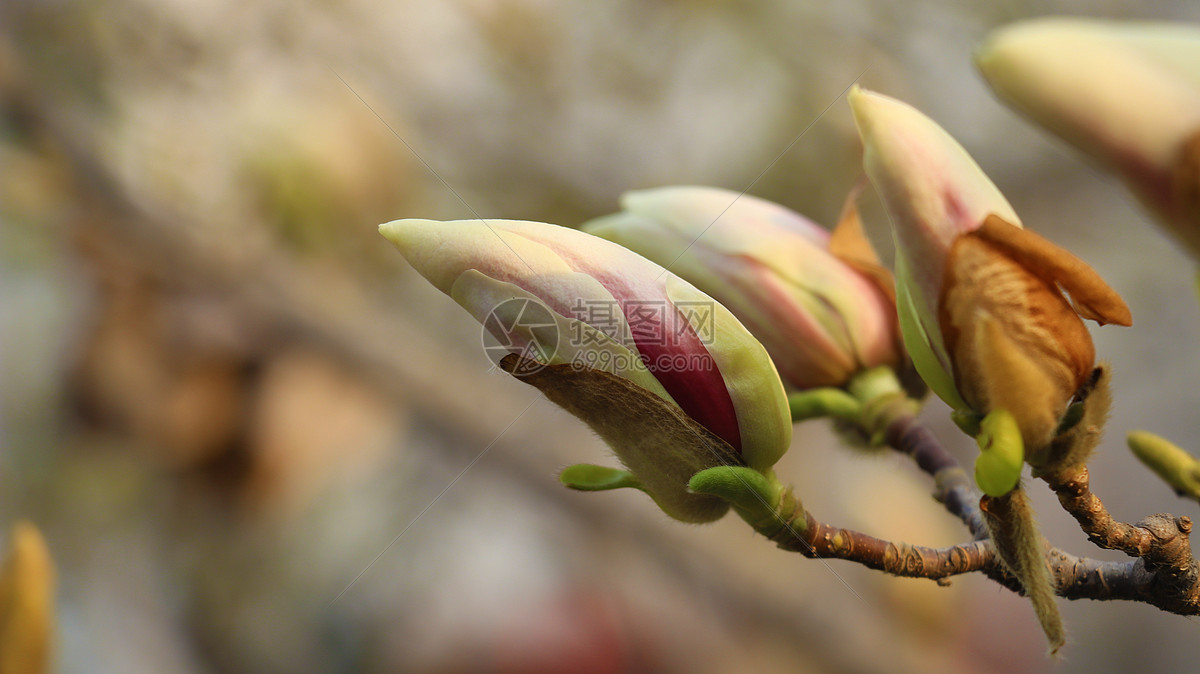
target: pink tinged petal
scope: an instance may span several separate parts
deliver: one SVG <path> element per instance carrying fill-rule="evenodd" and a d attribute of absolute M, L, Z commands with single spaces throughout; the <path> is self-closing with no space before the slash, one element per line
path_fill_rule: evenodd
<path fill-rule="evenodd" d="M 731 287 L 755 299 L 750 304 L 761 309 L 745 316 L 755 334 L 778 336 L 783 339 L 770 340 L 777 365 L 788 384 L 800 389 L 843 384 L 856 369 L 844 323 L 815 297 L 797 298 L 796 289 L 769 270 L 757 265 L 747 265 L 743 273 L 730 279 Z M 828 327 L 831 323 L 840 329 L 832 333 Z M 817 318 L 817 313 L 827 314 L 822 321 Z"/>
<path fill-rule="evenodd" d="M 555 248 L 571 266 L 598 281 L 618 300 L 642 360 L 683 411 L 737 449 L 742 447 L 736 412 L 720 371 L 713 363 L 707 348 L 665 296 L 665 281 L 671 274 L 637 254 L 605 240 L 573 230 L 555 227 L 553 231 L 537 231 L 531 235 L 547 245 L 561 244 Z M 579 237 L 604 244 L 585 249 L 578 246 L 562 246 Z"/>
<path fill-rule="evenodd" d="M 704 287 L 713 298 L 727 307 L 734 307 L 738 316 L 769 350 L 786 380 L 793 386 L 823 385 L 841 383 L 851 367 L 853 359 L 846 354 L 850 345 L 833 339 L 812 314 L 813 310 L 824 312 L 827 308 L 786 281 L 754 257 L 715 249 L 709 239 L 712 229 L 693 244 L 694 234 L 703 231 L 698 219 L 685 229 L 685 222 L 676 216 L 674 227 L 649 218 L 643 203 L 639 213 L 623 212 L 588 222 L 588 230 L 637 250 L 656 261 L 671 262 L 675 273 Z M 691 194 L 717 192 L 723 197 L 716 203 L 723 209 L 734 194 L 700 188 L 663 188 L 636 194 L 647 196 L 684 198 Z M 729 228 L 730 223 L 721 221 L 713 228 Z M 701 211 L 706 218 L 709 211 Z"/>
<path fill-rule="evenodd" d="M 1025 21 L 1003 28 L 992 35 L 976 55 L 976 63 L 997 94 L 1036 121 L 1121 174 L 1150 205 L 1171 216 L 1172 212 L 1171 170 L 1183 141 L 1200 130 L 1200 27 L 1083 19 L 1054 18 Z"/>
<path fill-rule="evenodd" d="M 626 211 L 665 225 L 692 241 L 703 234 L 708 246 L 731 253 L 753 251 L 761 248 L 761 237 L 782 234 L 798 236 L 824 248 L 828 245 L 829 233 L 817 224 L 786 207 L 751 195 L 718 188 L 694 186 L 672 186 L 645 190 L 631 191 L 622 195 L 620 203 Z M 737 224 L 733 227 L 715 227 L 722 222 Z"/>
<path fill-rule="evenodd" d="M 501 329 L 499 323 L 512 328 L 503 334 L 493 333 L 499 344 L 510 345 L 509 352 L 520 355 L 539 354 L 546 356 L 538 361 L 549 365 L 566 364 L 583 364 L 627 379 L 671 403 L 675 401 L 643 364 L 638 354 L 624 345 L 632 344 L 627 325 L 620 321 L 625 339 L 615 339 L 577 319 L 559 314 L 546 307 L 552 314 L 553 326 L 544 326 L 528 320 L 520 321 L 513 312 L 528 311 L 527 305 L 507 300 L 524 299 L 544 305 L 541 299 L 514 284 L 493 279 L 475 270 L 466 270 L 453 285 L 450 296 L 491 331 Z"/>
<path fill-rule="evenodd" d="M 830 234 L 808 219 L 777 204 L 726 190 L 698 187 L 667 187 L 626 193 L 620 202 L 628 210 L 592 221 L 584 228 L 631 248 L 665 265 L 698 285 L 734 311 L 766 345 L 790 384 L 801 387 L 838 384 L 859 367 L 895 362 L 897 358 L 892 323 L 893 307 L 864 276 L 828 253 Z"/>
<path fill-rule="evenodd" d="M 1009 203 L 959 143 L 927 116 L 903 102 L 855 87 L 849 97 L 864 148 L 864 168 L 883 201 L 891 221 L 897 247 L 897 282 L 909 284 L 900 314 L 902 321 L 919 321 L 919 326 L 905 326 L 906 338 L 921 334 L 930 340 L 929 348 L 937 362 L 924 360 L 923 378 L 945 379 L 931 371 L 936 367 L 952 372 L 941 334 L 937 309 L 948 249 L 960 234 L 978 229 L 989 214 L 995 214 L 1019 226 L 1020 222 Z M 950 391 L 937 390 L 944 399 Z"/>
<path fill-rule="evenodd" d="M 691 417 L 702 422 L 708 429 L 738 450 L 743 448 L 737 414 L 722 374 L 701 338 L 673 304 L 632 300 L 621 303 L 642 360 L 680 407 Z"/>
<path fill-rule="evenodd" d="M 650 190 L 630 192 L 622 196 L 621 203 L 632 214 L 652 224 L 639 228 L 644 232 L 651 228 L 674 233 L 680 245 L 675 250 L 659 249 L 654 257 L 670 258 L 672 271 L 692 253 L 703 256 L 703 251 L 710 251 L 716 255 L 706 256 L 706 262 L 719 261 L 721 257 L 750 259 L 769 267 L 803 287 L 820 288 L 835 286 L 845 277 L 854 273 L 828 253 L 830 233 L 815 223 L 780 205 L 748 195 L 714 188 L 692 187 L 666 187 Z"/>
<path fill-rule="evenodd" d="M 853 328 L 848 332 L 857 362 L 857 369 L 866 369 L 885 364 L 896 364 L 900 359 L 897 343 L 894 304 L 876 287 L 864 281 L 863 286 L 853 292 L 858 301 L 849 300 L 850 293 L 840 294 L 830 301 Z"/>
<path fill-rule="evenodd" d="M 896 350 L 894 327 L 894 308 L 890 300 L 865 276 L 822 250 L 808 250 L 789 265 L 780 265 L 763 256 L 758 258 L 771 271 L 790 285 L 794 306 L 798 304 L 817 325 L 817 329 L 835 342 L 843 358 L 852 361 L 850 371 L 898 362 L 899 356 Z M 809 330 L 798 334 L 811 338 L 815 331 Z"/>
<path fill-rule="evenodd" d="M 686 231 L 648 219 L 643 213 L 621 213 L 588 223 L 589 229 L 642 252 L 657 261 L 674 261 L 672 268 L 679 275 L 703 286 L 720 304 L 735 308 L 738 316 L 768 348 L 788 383 L 798 387 L 840 384 L 853 369 L 854 359 L 844 323 L 832 312 L 830 306 L 762 263 L 753 253 L 755 248 L 769 248 L 778 242 L 776 238 L 764 237 L 754 246 L 738 245 L 736 249 L 750 251 L 732 253 L 713 244 L 709 237 L 716 232 L 742 223 L 720 221 L 694 244 Z M 804 257 L 811 257 L 813 247 L 801 240 L 803 256 L 792 263 L 799 269 L 804 269 Z M 664 188 L 651 192 L 678 194 L 700 188 Z M 837 263 L 827 253 L 817 250 L 819 261 Z M 835 338 L 824 325 L 834 323 L 839 337 Z M 815 277 L 823 275 L 818 265 L 808 265 Z M 789 234 L 786 238 L 794 243 L 796 237 Z"/>
<path fill-rule="evenodd" d="M 989 213 L 994 213 L 1019 226 L 1019 220 L 1007 201 L 960 144 L 932 120 L 905 102 L 857 88 L 850 92 L 850 100 L 864 148 L 864 168 L 883 200 L 893 224 L 898 247 L 914 265 L 911 271 L 925 295 L 935 297 L 940 287 L 943 262 L 950 245 L 958 235 L 978 228 Z"/>
<path fill-rule="evenodd" d="M 665 294 L 665 283 L 670 274 L 652 262 L 616 244 L 582 232 L 543 223 L 502 220 L 449 221 L 401 220 L 382 225 L 380 230 L 424 277 L 448 295 L 458 277 L 471 268 L 493 279 L 512 284 L 536 296 L 559 315 L 574 316 L 581 300 L 616 298 L 626 322 L 596 326 L 618 340 L 631 336 L 642 360 L 682 410 L 736 448 L 742 447 L 735 408 L 717 366 L 709 367 L 708 350 L 674 308 Z M 658 316 L 646 320 L 644 307 L 657 307 Z"/>

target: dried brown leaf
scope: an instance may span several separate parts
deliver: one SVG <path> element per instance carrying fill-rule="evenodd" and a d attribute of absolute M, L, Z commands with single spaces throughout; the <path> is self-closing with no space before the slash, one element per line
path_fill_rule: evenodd
<path fill-rule="evenodd" d="M 894 279 L 891 273 L 881 262 L 878 255 L 870 241 L 866 236 L 856 202 L 858 196 L 866 184 L 866 180 L 860 180 L 851 190 L 847 196 L 837 225 L 832 232 L 829 244 L 829 251 L 836 257 L 865 276 L 895 305 L 896 300 Z"/>
<path fill-rule="evenodd" d="M 1079 315 L 1103 325 L 1110 323 L 1125 326 L 1132 325 L 1131 312 L 1123 300 L 1086 262 L 1034 232 L 1015 226 L 993 213 L 987 217 L 981 227 L 971 234 L 989 242 L 1034 274 L 1068 292 L 1072 306 Z"/>

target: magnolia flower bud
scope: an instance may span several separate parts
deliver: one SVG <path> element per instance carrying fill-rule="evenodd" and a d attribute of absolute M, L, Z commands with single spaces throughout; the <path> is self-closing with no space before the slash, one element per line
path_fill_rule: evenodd
<path fill-rule="evenodd" d="M 617 375 L 681 411 L 725 443 L 746 466 L 765 471 L 779 459 L 790 444 L 791 424 L 785 394 L 777 373 L 765 350 L 724 307 L 656 264 L 614 243 L 574 230 L 541 223 L 497 220 L 452 221 L 401 220 L 381 225 L 380 232 L 394 244 L 419 273 L 469 311 L 515 353 L 532 354 L 545 365 L 565 365 Z M 676 480 L 679 466 L 655 466 L 655 457 L 628 455 L 646 449 L 644 439 L 623 439 L 608 415 L 604 421 L 584 417 L 603 436 L 661 506 L 667 490 L 685 492 L 689 473 Z M 581 417 L 589 416 L 596 392 L 557 386 L 564 406 Z M 534 325 L 522 324 L 519 314 L 528 304 L 517 299 L 536 303 L 550 320 Z M 530 351 L 527 346 L 543 338 L 545 330 L 556 331 L 556 348 Z M 720 458 L 697 442 L 695 451 L 706 455 L 692 458 L 704 466 L 721 464 Z M 663 448 L 662 462 L 690 449 Z M 528 380 L 558 386 L 552 378 L 542 377 Z M 590 396 L 586 406 L 573 403 L 579 395 Z M 658 476 L 644 474 L 662 467 L 665 472 Z M 663 485 L 663 478 L 669 471 L 671 484 Z M 602 387 L 606 379 L 589 380 Z"/>
<path fill-rule="evenodd" d="M 830 233 L 795 212 L 756 197 L 716 188 L 681 186 L 629 192 L 620 197 L 624 211 L 585 223 L 585 230 L 618 243 L 672 269 L 729 308 L 763 342 L 787 384 L 799 389 L 843 385 L 858 371 L 880 365 L 895 365 L 900 360 L 894 303 L 874 279 L 832 254 Z"/>
<path fill-rule="evenodd" d="M 35 673 L 51 671 L 55 629 L 54 602 L 55 571 L 53 561 L 44 538 L 36 526 L 26 521 L 19 521 L 13 526 L 8 542 L 9 549 L 0 566 L 0 672 L 24 672 Z"/>
<path fill-rule="evenodd" d="M 998 409 L 1007 410 L 1017 422 L 1031 463 L 1047 447 L 1072 396 L 1087 381 L 1094 364 L 1094 347 L 1081 317 L 1104 323 L 1130 324 L 1129 308 L 1085 263 L 1041 237 L 1023 229 L 1011 207 L 962 147 L 935 123 L 910 106 L 890 98 L 856 89 L 849 96 L 864 147 L 864 168 L 881 196 L 891 219 L 897 245 L 897 301 L 903 337 L 920 375 L 954 409 L 969 409 L 981 416 Z"/>
<path fill-rule="evenodd" d="M 1200 26 L 1120 22 L 1095 19 L 1049 18 L 1021 22 L 1001 29 L 988 38 L 975 57 L 978 68 L 1001 98 L 1121 176 L 1136 195 L 1200 255 Z"/>

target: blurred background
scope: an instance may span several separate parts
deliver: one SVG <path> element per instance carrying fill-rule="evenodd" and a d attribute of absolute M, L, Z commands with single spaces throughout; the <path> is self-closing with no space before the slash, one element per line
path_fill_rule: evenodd
<path fill-rule="evenodd" d="M 1123 447 L 1126 430 L 1149 428 L 1196 450 L 1200 322 L 1191 261 L 1110 178 L 997 103 L 970 66 L 971 49 L 996 25 L 1051 13 L 1200 21 L 1200 7 L 1186 0 L 1163 2 L 838 2 L 454 0 L 435 2 L 232 0 L 4 0 L 0 11 L 0 530 L 25 517 L 43 529 L 58 570 L 56 667 L 63 672 L 838 672 L 1183 671 L 1195 663 L 1200 623 L 1136 603 L 1062 602 L 1070 637 L 1063 660 L 1051 663 L 1028 603 L 976 574 L 943 587 L 780 552 L 733 517 L 705 528 L 671 523 L 640 493 L 569 494 L 554 477 L 569 462 L 609 462 L 607 450 L 583 426 L 526 386 L 490 370 L 474 320 L 417 276 L 376 233 L 376 224 L 399 217 L 532 219 L 572 226 L 612 210 L 625 189 L 688 183 L 747 189 L 831 225 L 860 169 L 860 151 L 843 91 L 853 81 L 916 104 L 966 145 L 1030 225 L 1090 261 L 1130 302 L 1136 327 L 1096 330 L 1097 351 L 1115 367 L 1116 404 L 1108 438 L 1093 465 L 1093 485 L 1117 517 L 1133 521 L 1153 512 L 1199 513 L 1138 465 Z M 823 521 L 929 546 L 961 542 L 967 533 L 929 497 L 931 485 L 903 459 L 845 451 L 822 423 L 803 424 L 779 470 Z M 1091 546 L 1040 483 L 1032 488 L 1049 539 L 1072 553 L 1121 559 Z M 974 450 L 934 400 L 924 414 L 956 453 L 969 462 Z M 871 236 L 888 251 L 887 220 L 869 190 L 861 200 Z"/>

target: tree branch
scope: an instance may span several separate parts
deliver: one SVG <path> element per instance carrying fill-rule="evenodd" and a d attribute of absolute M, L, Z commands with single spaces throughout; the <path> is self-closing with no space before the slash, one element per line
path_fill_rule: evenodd
<path fill-rule="evenodd" d="M 1117 521 L 1110 515 L 1101 501 L 1090 489 L 1090 475 L 1087 466 L 1075 466 L 1060 472 L 1036 475 L 1046 482 L 1056 494 L 1061 505 L 1079 524 L 1091 542 L 1103 548 L 1121 551 L 1133 557 L 1144 557 L 1153 548 L 1154 536 L 1148 529 Z"/>
<path fill-rule="evenodd" d="M 1003 568 L 990 540 L 981 540 L 940 548 L 935 548 L 885 540 L 867 534 L 822 523 L 801 508 L 789 490 L 781 500 L 779 525 L 761 532 L 783 549 L 811 558 L 846 560 L 900 577 L 925 578 L 947 585 L 947 578 L 978 571 L 1016 594 L 1025 594 L 1018 579 Z M 1148 569 L 1144 559 L 1110 562 L 1077 556 L 1047 545 L 1046 557 L 1057 595 L 1066 599 L 1121 600 L 1142 602 L 1179 615 L 1200 615 L 1200 603 L 1195 584 L 1170 573 L 1155 572 Z"/>
<path fill-rule="evenodd" d="M 813 558 L 845 559 L 898 576 L 928 578 L 942 582 L 955 575 L 979 571 L 1009 589 L 1023 595 L 1020 583 L 1002 567 L 992 545 L 979 504 L 980 494 L 955 458 L 913 414 L 902 411 L 882 421 L 888 446 L 911 457 L 921 470 L 935 479 L 935 498 L 969 527 L 975 541 L 945 548 L 932 548 L 882 540 L 862 533 L 823 524 L 804 511 L 789 510 L 790 493 L 783 499 L 779 515 L 791 526 L 764 533 L 782 548 Z M 1124 551 L 1137 558 L 1127 562 L 1106 562 L 1072 555 L 1047 544 L 1046 561 L 1053 575 L 1056 594 L 1067 599 L 1126 600 L 1143 602 L 1180 615 L 1200 615 L 1200 573 L 1188 542 L 1192 524 L 1190 518 L 1155 514 L 1135 526 L 1115 521 L 1090 489 L 1086 466 L 1053 475 L 1038 475 L 1054 489 L 1065 509 L 1078 520 L 1091 541 L 1102 547 Z"/>
<path fill-rule="evenodd" d="M 912 414 L 903 414 L 887 422 L 885 429 L 885 438 L 888 445 L 894 449 L 913 458 L 920 469 L 935 479 L 934 497 L 945 506 L 947 510 L 965 523 L 976 540 L 982 540 L 989 536 L 979 504 L 980 495 L 965 472 L 931 432 Z"/>
<path fill-rule="evenodd" d="M 804 513 L 805 522 L 802 527 L 783 528 L 773 539 L 781 549 L 799 553 L 810 558 L 844 559 L 897 576 L 940 580 L 953 576 L 976 571 L 986 571 L 996 566 L 995 553 L 989 541 L 978 541 L 941 548 L 934 548 L 884 540 L 866 534 L 821 523 L 809 513 Z"/>
<path fill-rule="evenodd" d="M 1130 574 L 1136 576 L 1142 590 L 1143 601 L 1175 613 L 1200 614 L 1200 567 L 1191 550 L 1190 535 L 1193 525 L 1191 517 L 1166 514 L 1154 514 L 1133 525 L 1115 520 L 1098 497 L 1090 490 L 1090 475 L 1086 466 L 1078 465 L 1058 471 L 1038 474 L 1056 494 L 1061 505 L 1078 522 L 1090 541 L 1103 548 L 1117 550 L 1139 559 Z"/>

